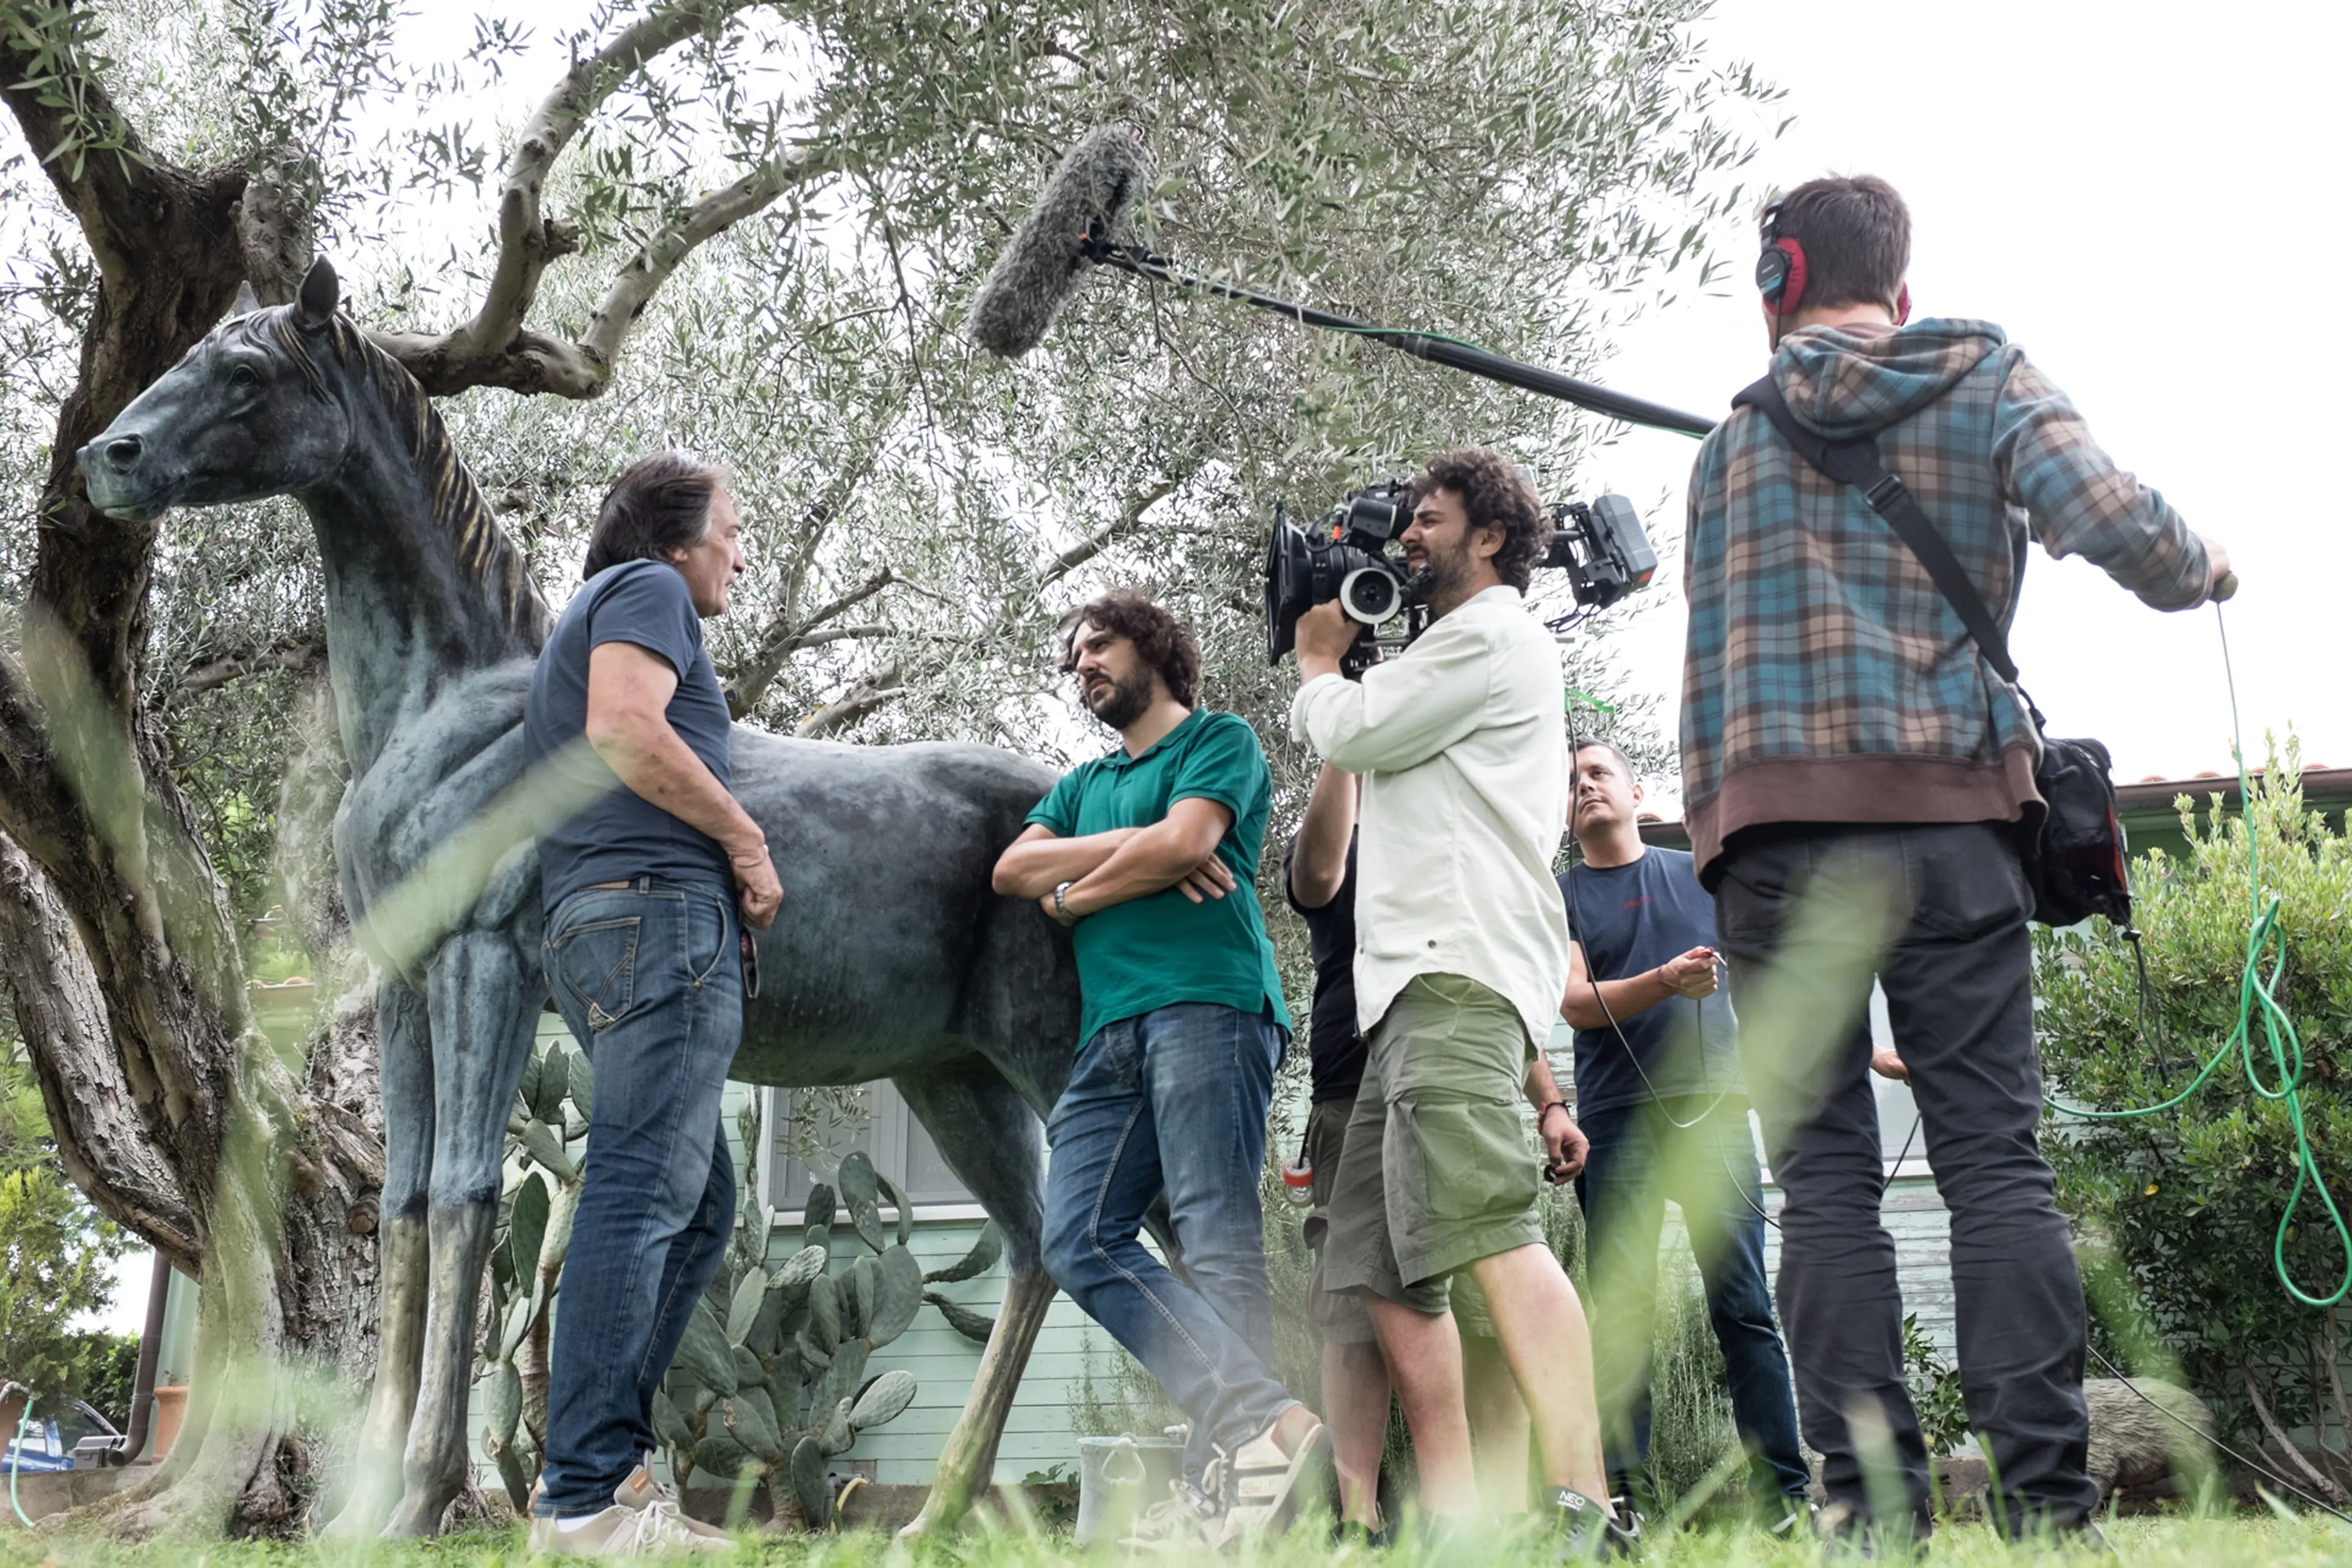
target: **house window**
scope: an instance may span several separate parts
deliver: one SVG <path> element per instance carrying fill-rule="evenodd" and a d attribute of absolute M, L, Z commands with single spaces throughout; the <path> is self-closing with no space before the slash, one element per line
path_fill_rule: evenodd
<path fill-rule="evenodd" d="M 802 1210 L 814 1184 L 830 1180 L 841 1159 L 855 1149 L 864 1149 L 880 1175 L 906 1196 L 917 1211 L 971 1205 L 976 1200 L 950 1172 L 930 1135 L 892 1083 L 878 1082 L 861 1086 L 857 1092 L 866 1113 L 863 1126 L 852 1126 L 827 1113 L 817 1127 L 824 1152 L 814 1168 L 785 1153 L 784 1135 L 799 1098 L 799 1091 L 763 1089 L 768 1146 L 760 1175 L 762 1201 L 780 1213 L 795 1214 Z"/>

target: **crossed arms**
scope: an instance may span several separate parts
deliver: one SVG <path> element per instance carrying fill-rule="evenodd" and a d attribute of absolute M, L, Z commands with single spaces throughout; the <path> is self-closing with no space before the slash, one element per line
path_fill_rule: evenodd
<path fill-rule="evenodd" d="M 1070 915 L 1080 917 L 1176 886 L 1192 904 L 1224 896 L 1236 882 L 1215 851 L 1234 816 L 1225 805 L 1201 797 L 1174 800 L 1166 818 L 1147 827 L 1118 829 L 1073 838 L 1062 838 L 1042 824 L 1031 824 L 1003 853 L 992 873 L 992 887 L 997 894 L 1038 901 L 1048 915 L 1055 915 L 1053 889 L 1069 882 L 1062 904 Z"/>

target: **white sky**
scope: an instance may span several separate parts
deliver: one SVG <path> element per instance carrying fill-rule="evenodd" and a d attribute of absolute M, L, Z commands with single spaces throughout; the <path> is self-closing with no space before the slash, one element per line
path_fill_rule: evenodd
<path fill-rule="evenodd" d="M 1703 30 L 1717 58 L 1748 58 L 1784 89 L 1794 124 L 1750 166 L 1757 183 L 1788 186 L 1822 172 L 1875 172 L 1902 190 L 1914 214 L 1914 312 L 1997 321 L 2073 397 L 2108 451 L 2229 549 L 2244 584 L 2227 612 L 2248 751 L 2259 762 L 2264 728 L 2296 727 L 2307 759 L 2352 766 L 2352 723 L 2332 635 L 2352 567 L 2345 489 L 2326 455 L 2352 353 L 2338 278 L 2352 226 L 2336 194 L 2348 146 L 2339 76 L 2352 44 L 2352 7 L 2322 4 L 2240 5 L 2222 17 L 2171 5 L 2084 0 L 1812 0 L 1801 5 L 1727 0 Z M 2034 551 L 2012 643 L 2024 678 L 2057 733 L 2105 738 L 2124 780 L 2229 768 L 2230 722 L 2213 611 L 2160 616 L 2081 560 L 2056 563 Z M 1601 379 L 1628 392 L 1711 416 L 1765 367 L 1767 354 L 1743 241 L 1721 298 L 1685 299 L 1625 331 Z M 1639 431 L 1597 459 L 1584 479 L 1639 501 L 1656 538 L 1680 538 L 1692 441 Z M 1639 685 L 1675 707 L 1685 616 L 1678 586 L 1620 642 Z"/>

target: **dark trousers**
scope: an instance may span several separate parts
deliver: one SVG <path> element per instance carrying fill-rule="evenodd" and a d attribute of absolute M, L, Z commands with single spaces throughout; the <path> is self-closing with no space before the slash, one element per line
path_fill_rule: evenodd
<path fill-rule="evenodd" d="M 1725 853 L 1717 897 L 1719 943 L 1730 961 L 1745 1072 L 1763 1125 L 1769 1165 L 1786 1196 L 1778 1292 L 1806 1440 L 1822 1455 L 1829 1498 L 1871 1518 L 1864 1466 L 1891 1448 L 1914 1515 L 1924 1527 L 1929 1504 L 1927 1458 L 1904 1380 L 1895 1248 L 1881 1222 L 1883 1157 L 1869 1074 L 1868 991 L 1875 973 L 1920 1113 L 1927 1156 L 1948 1212 L 1959 1364 L 1967 1413 L 1991 1461 L 2009 1529 L 2078 1526 L 2097 1500 L 2086 1473 L 2085 1304 L 2066 1225 L 2054 1205 L 2053 1176 L 2037 1145 L 2042 1084 L 2033 1031 L 2028 887 L 2006 825 L 1982 823 L 1881 828 L 1786 827 L 1746 834 Z M 1806 941 L 1777 964 L 1794 926 Z M 1841 1020 L 1827 1041 L 1808 1020 Z"/>
<path fill-rule="evenodd" d="M 692 1314 L 719 1267 L 734 1222 L 734 1174 L 719 1119 L 723 1086 L 741 1038 L 742 988 L 737 909 L 728 890 L 643 878 L 626 888 L 575 892 L 558 904 L 546 920 L 543 962 L 554 1000 L 593 1069 L 594 1101 L 584 1175 L 553 1322 L 541 1513 L 569 1517 L 602 1511 L 654 1440 L 651 1406 Z"/>
<path fill-rule="evenodd" d="M 1754 1458 L 1753 1481 L 1759 1490 L 1801 1497 L 1810 1479 L 1800 1444 L 1788 1360 L 1774 1319 L 1765 1265 L 1760 1181 L 1743 1096 L 1682 1096 L 1597 1111 L 1578 1119 L 1591 1145 L 1576 1189 L 1586 1218 L 1596 1375 L 1611 1489 L 1621 1496 L 1646 1460 L 1651 1426 L 1651 1383 L 1657 1265 L 1664 1202 L 1671 1198 L 1682 1211 L 1704 1285 L 1709 1320 L 1723 1354 L 1737 1430 Z"/>

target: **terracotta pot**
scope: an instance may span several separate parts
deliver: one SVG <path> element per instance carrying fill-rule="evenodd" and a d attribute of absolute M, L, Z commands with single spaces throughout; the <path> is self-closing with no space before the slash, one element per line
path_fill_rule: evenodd
<path fill-rule="evenodd" d="M 160 1464 L 168 1454 L 184 1417 L 189 1388 L 185 1385 L 168 1385 L 155 1387 L 153 1416 L 154 1434 L 152 1461 Z"/>

